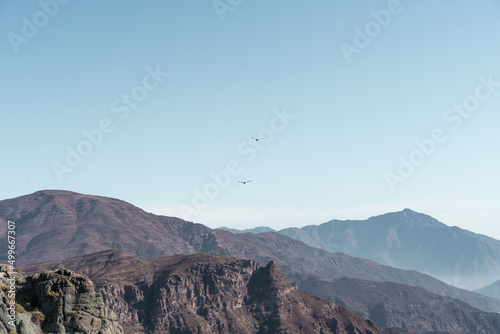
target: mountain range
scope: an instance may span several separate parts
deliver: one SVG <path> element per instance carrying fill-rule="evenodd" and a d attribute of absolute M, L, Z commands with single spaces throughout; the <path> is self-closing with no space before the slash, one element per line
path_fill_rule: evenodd
<path fill-rule="evenodd" d="M 415 212 L 409 209 L 398 212 L 389 213 L 363 220 L 333 220 L 320 225 L 311 225 L 300 228 L 288 228 L 277 231 L 282 234 L 303 242 L 310 246 L 319 248 L 332 252 L 342 252 L 349 255 L 373 260 L 378 263 L 404 269 L 416 270 L 430 275 L 452 285 L 472 290 L 479 289 L 500 279 L 500 241 L 483 235 L 478 234 L 456 227 L 450 227 L 427 215 Z M 247 232 L 259 233 L 266 228 L 244 230 Z M 232 229 L 232 233 L 240 233 Z"/>
<path fill-rule="evenodd" d="M 142 261 L 121 251 L 109 250 L 64 260 L 23 265 L 19 268 L 27 274 L 31 274 L 63 268 L 69 268 L 89 276 L 96 286 L 96 290 L 102 293 L 105 301 L 118 314 L 118 319 L 126 331 L 140 333 L 144 330 L 162 331 L 156 327 L 149 328 L 147 324 L 161 321 L 154 318 L 151 314 L 167 314 L 167 310 L 150 309 L 150 305 L 169 305 L 180 298 L 170 296 L 165 300 L 160 300 L 164 294 L 157 293 L 158 289 L 172 291 L 178 288 L 164 288 L 165 281 L 170 282 L 169 278 L 175 277 L 176 284 L 189 285 L 193 291 L 224 290 L 224 295 L 216 298 L 229 299 L 228 290 L 235 280 L 241 280 L 248 285 L 248 272 L 261 267 L 256 262 L 231 258 L 208 254 L 182 255 L 171 256 L 150 261 Z M 309 277 L 299 282 L 300 289 L 313 295 L 328 299 L 361 317 L 369 319 L 378 327 L 387 333 L 393 332 L 398 328 L 407 329 L 408 333 L 423 334 L 439 330 L 443 333 L 464 334 L 468 333 L 485 334 L 500 333 L 500 314 L 484 312 L 454 298 L 439 296 L 420 288 L 389 282 L 375 282 L 352 278 L 329 279 L 314 277 Z M 201 280 L 205 282 L 224 282 L 224 287 L 204 287 L 187 283 L 186 266 L 197 276 L 210 276 Z M 284 285 L 291 287 L 292 283 L 281 274 L 274 263 L 270 262 L 267 267 L 271 267 Z M 206 270 L 203 275 L 192 267 L 201 263 L 210 266 L 211 270 Z M 274 309 L 276 301 L 260 301 L 260 307 L 270 306 Z M 231 313 L 225 320 L 226 324 L 235 322 Z M 204 320 L 198 319 L 206 326 L 213 326 Z M 182 295 L 195 295 L 183 290 Z M 207 296 L 199 296 L 195 298 L 206 300 Z M 182 304 L 190 304 L 189 300 L 182 300 Z M 169 279 L 163 276 L 167 271 Z M 206 304 L 201 303 L 196 307 L 201 307 Z M 226 278 L 227 272 L 233 273 Z"/>
<path fill-rule="evenodd" d="M 148 261 L 179 254 L 209 253 L 255 261 L 264 267 L 271 261 L 292 281 L 297 283 L 298 287 L 322 298 L 341 299 L 348 308 L 356 309 L 363 316 L 363 310 L 374 308 L 365 300 L 358 308 L 348 300 L 355 300 L 346 295 L 330 295 L 322 289 L 311 289 L 310 282 L 328 282 L 349 277 L 367 281 L 397 283 L 410 287 L 419 287 L 431 292 L 434 300 L 439 300 L 439 296 L 459 299 L 473 307 L 450 302 L 446 305 L 460 305 L 456 309 L 467 314 L 478 312 L 476 317 L 467 317 L 469 325 L 487 329 L 491 327 L 491 319 L 487 312 L 500 312 L 500 300 L 451 286 L 432 277 L 412 270 L 402 270 L 379 264 L 373 261 L 354 257 L 339 252 L 333 253 L 307 245 L 303 242 L 275 232 L 235 234 L 224 230 L 213 230 L 203 225 L 185 221 L 177 218 L 154 215 L 123 201 L 115 199 L 63 191 L 44 191 L 0 202 L 0 220 L 11 220 L 16 222 L 18 262 L 28 264 L 43 261 L 64 261 L 69 258 L 109 250 L 126 251 L 131 256 L 119 258 L 122 266 L 133 265 L 139 261 Z M 408 317 L 405 326 L 417 333 L 425 333 L 418 328 L 448 328 L 446 322 L 453 322 L 453 318 L 445 314 L 450 307 L 442 304 L 443 313 L 433 319 L 422 314 L 414 318 Z M 83 266 L 65 263 L 66 267 L 93 277 L 93 265 Z M 7 254 L 5 235 L 6 224 L 2 224 L 1 254 Z M 384 309 L 391 313 L 393 309 L 399 307 L 398 303 L 385 303 Z M 398 324 L 397 316 L 392 321 L 388 316 L 386 325 Z M 442 327 L 431 325 L 437 319 L 442 321 Z M 369 286 L 359 284 L 364 289 L 369 293 Z M 120 315 L 115 307 L 125 306 L 109 304 Z M 394 292 L 402 288 L 394 285 Z"/>

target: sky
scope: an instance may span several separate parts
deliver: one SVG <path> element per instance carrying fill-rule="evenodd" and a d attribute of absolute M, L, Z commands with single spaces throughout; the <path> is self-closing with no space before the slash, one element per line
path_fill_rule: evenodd
<path fill-rule="evenodd" d="M 153 213 L 179 217 L 213 227 L 247 228 L 266 225 L 276 229 L 322 223 L 334 219 L 359 219 L 407 208 L 433 216 L 443 222 L 500 239 L 500 160 L 499 155 L 500 125 L 500 3 L 494 0 L 350 1 L 256 1 L 236 0 L 196 1 L 151 0 L 146 1 L 4 0 L 0 2 L 1 148 L 2 153 L 0 199 L 7 199 L 46 189 L 61 189 L 122 199 Z"/>

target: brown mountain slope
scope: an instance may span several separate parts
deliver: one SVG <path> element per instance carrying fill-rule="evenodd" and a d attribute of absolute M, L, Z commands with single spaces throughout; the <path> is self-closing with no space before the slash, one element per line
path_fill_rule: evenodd
<path fill-rule="evenodd" d="M 103 197 L 84 195 L 66 191 L 48 190 L 0 202 L 0 221 L 10 219 L 16 223 L 16 248 L 18 253 L 17 262 L 22 263 L 60 259 L 91 253 L 106 249 L 118 249 L 127 251 L 143 259 L 149 259 L 181 253 L 195 253 L 196 249 L 180 237 L 191 233 L 182 229 L 201 229 L 197 234 L 202 234 L 210 230 L 204 226 L 189 224 L 177 218 L 162 217 L 147 213 L 131 204 L 119 200 Z M 1 224 L 0 233 L 5 238 L 6 224 Z M 1 249 L 6 251 L 6 243 L 2 243 Z M 191 240 L 197 247 L 196 240 Z M 46 251 L 49 244 L 51 251 Z"/>
<path fill-rule="evenodd" d="M 79 265 L 92 271 L 96 288 L 103 294 L 104 299 L 117 314 L 126 332 L 147 333 L 318 333 L 350 333 L 377 334 L 382 333 L 372 323 L 353 314 L 342 307 L 310 295 L 297 289 L 296 285 L 288 280 L 272 261 L 265 268 L 253 261 L 225 257 L 211 254 L 179 255 L 148 261 L 135 261 L 122 252 L 105 251 L 100 253 L 69 260 L 64 266 Z M 57 266 L 62 263 L 53 262 L 49 264 L 25 265 L 23 269 L 31 271 L 44 267 Z"/>
<path fill-rule="evenodd" d="M 500 312 L 500 301 L 453 287 L 429 276 L 413 271 L 407 271 L 381 265 L 371 261 L 353 257 L 340 253 L 332 253 L 305 245 L 304 243 L 274 232 L 259 234 L 244 233 L 236 234 L 221 230 L 212 230 L 202 225 L 184 221 L 180 219 L 153 215 L 123 201 L 107 198 L 80 194 L 64 191 L 41 191 L 34 194 L 8 200 L 0 201 L 0 219 L 10 219 L 16 222 L 18 263 L 31 263 L 72 257 L 112 248 L 125 251 L 143 260 L 149 260 L 178 253 L 188 254 L 203 252 L 254 260 L 262 264 L 274 261 L 291 280 L 298 280 L 309 275 L 331 278 L 339 278 L 347 276 L 376 281 L 390 281 L 415 286 L 419 286 L 437 294 L 457 298 L 485 311 Z M 6 234 L 4 230 L 0 240 L 0 261 L 6 261 L 7 247 Z M 5 230 L 6 224 L 0 224 Z"/>

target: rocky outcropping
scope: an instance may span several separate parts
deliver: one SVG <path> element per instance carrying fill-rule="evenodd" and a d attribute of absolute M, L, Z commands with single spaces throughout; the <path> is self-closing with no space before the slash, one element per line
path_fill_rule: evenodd
<path fill-rule="evenodd" d="M 105 305 L 101 294 L 95 292 L 93 284 L 89 278 L 66 269 L 60 269 L 32 275 L 25 277 L 19 274 L 9 274 L 6 265 L 1 270 L 0 274 L 2 282 L 0 294 L 0 334 L 16 332 L 20 334 L 53 333 L 120 334 L 125 332 L 116 320 L 116 315 L 109 307 Z M 15 291 L 15 301 L 12 297 L 11 291 Z"/>

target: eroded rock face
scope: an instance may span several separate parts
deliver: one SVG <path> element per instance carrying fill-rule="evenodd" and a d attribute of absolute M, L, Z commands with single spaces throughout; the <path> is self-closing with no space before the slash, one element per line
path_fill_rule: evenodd
<path fill-rule="evenodd" d="M 56 333 L 119 334 L 124 333 L 122 328 L 116 320 L 116 315 L 109 307 L 105 305 L 101 294 L 95 292 L 93 283 L 86 276 L 77 274 L 67 269 L 59 269 L 54 271 L 50 271 L 25 277 L 16 274 L 16 324 L 15 328 L 4 322 L 4 318 L 0 315 L 0 319 L 5 328 L 5 334 L 9 331 L 16 331 L 21 334 L 42 333 Z M 0 313 L 9 305 L 10 301 L 3 290 L 3 295 L 0 307 Z M 2 279 L 8 280 L 10 276 L 4 271 Z M 0 325 L 0 333 L 4 333 L 3 329 Z"/>
<path fill-rule="evenodd" d="M 97 284 L 106 302 L 113 308 L 127 333 L 298 333 L 354 333 L 373 334 L 382 333 L 369 321 L 365 320 L 330 302 L 309 295 L 299 290 L 295 284 L 289 281 L 272 261 L 265 268 L 253 261 L 230 258 L 209 254 L 198 254 L 171 257 L 144 262 L 140 265 L 126 267 L 117 272 L 111 270 L 105 275 L 100 275 Z M 121 282 L 114 280 L 118 276 L 124 277 Z"/>

